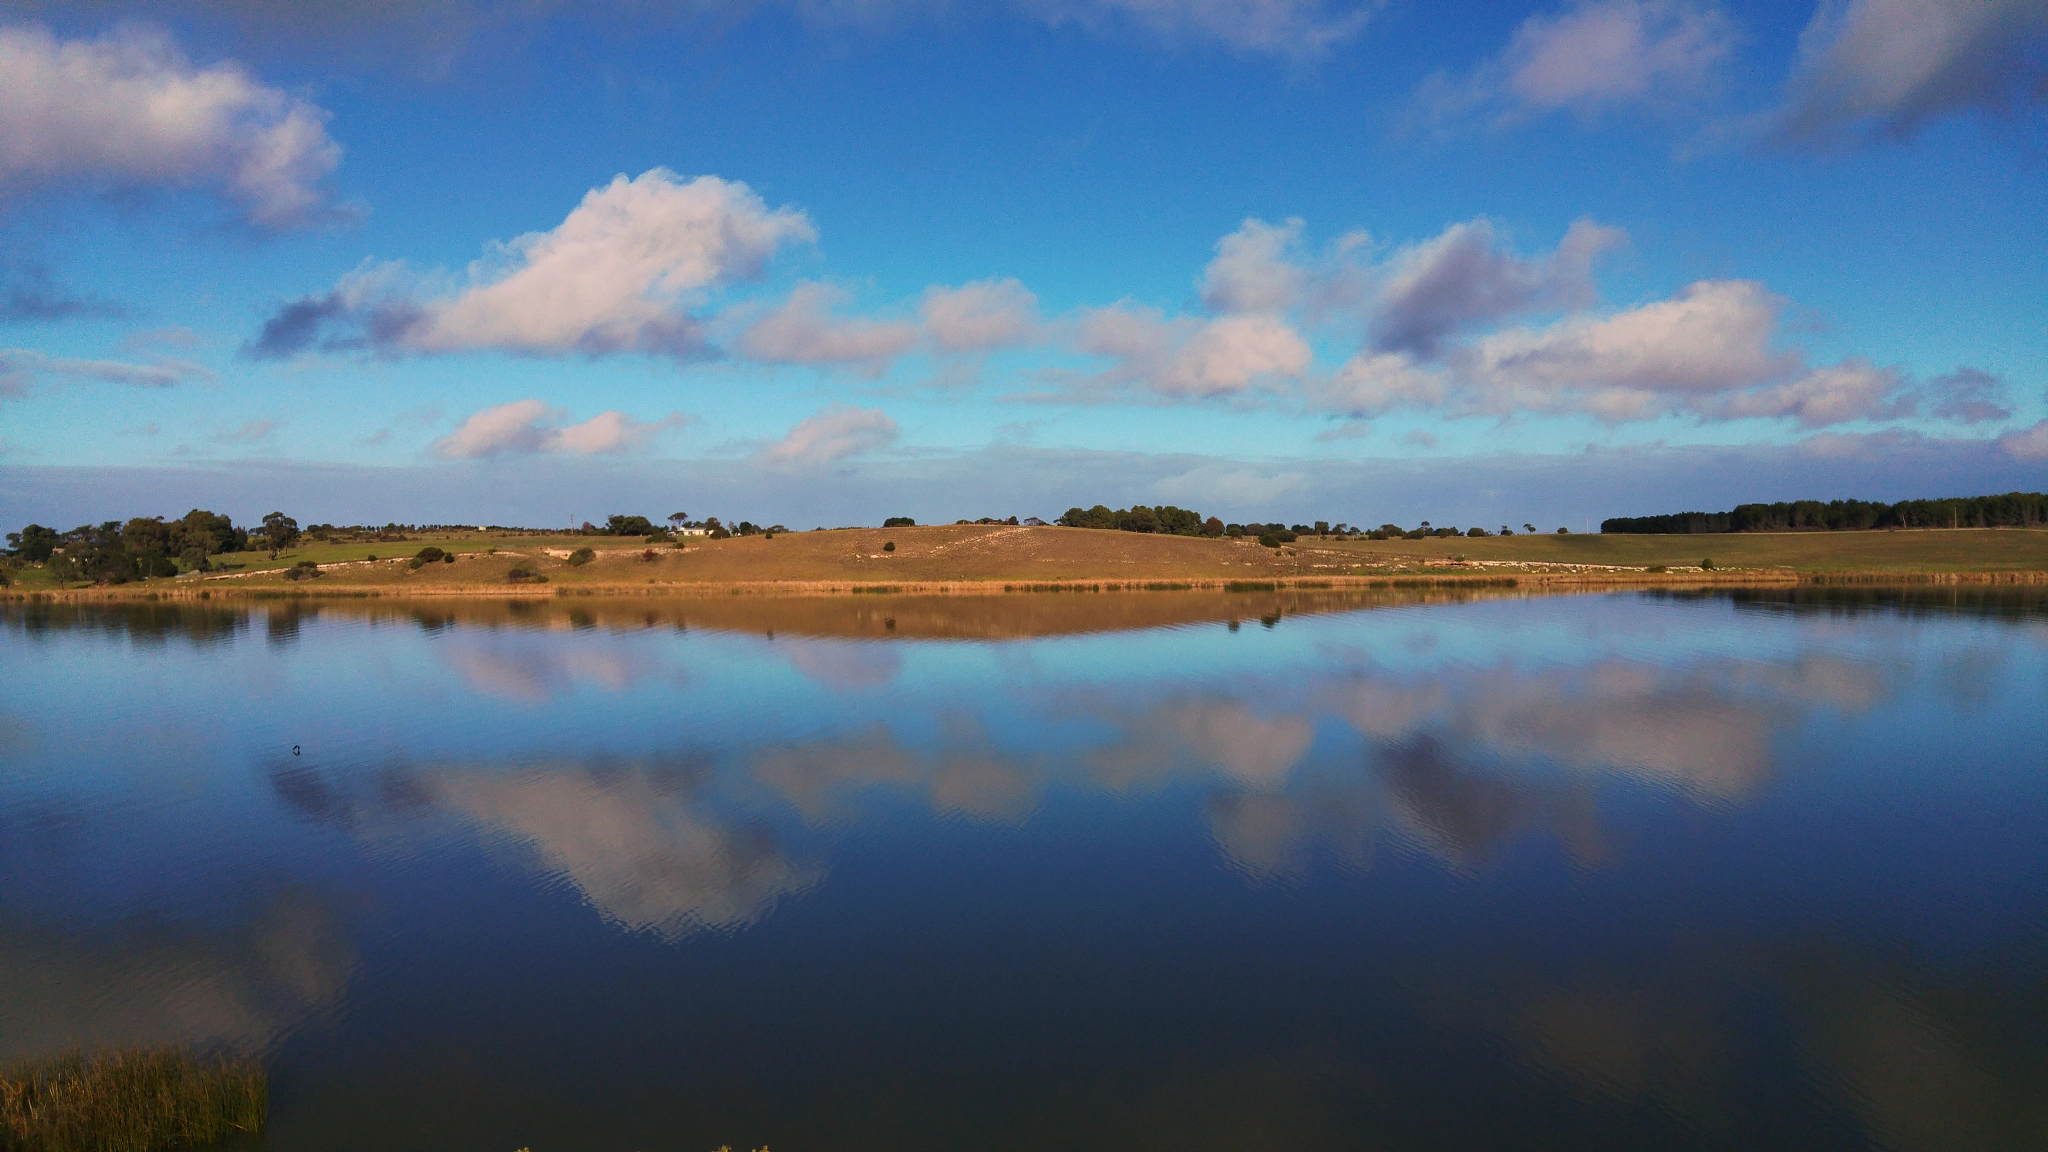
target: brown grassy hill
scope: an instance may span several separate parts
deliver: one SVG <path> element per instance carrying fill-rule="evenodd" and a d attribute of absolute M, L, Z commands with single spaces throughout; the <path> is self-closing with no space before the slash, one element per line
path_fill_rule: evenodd
<path fill-rule="evenodd" d="M 989 525 L 950 525 L 888 529 L 841 529 L 724 539 L 687 538 L 680 548 L 609 537 L 446 534 L 391 544 L 307 544 L 273 559 L 259 552 L 221 558 L 225 571 L 73 593 L 100 596 L 247 592 L 287 587 L 305 593 L 375 592 L 381 595 L 526 594 L 511 578 L 516 568 L 531 571 L 550 592 L 699 589 L 740 585 L 796 592 L 952 585 L 1027 586 L 1080 583 L 1139 586 L 1184 583 L 1220 588 L 1223 584 L 1351 578 L 1513 578 L 1528 581 L 1587 580 L 1796 581 L 1802 574 L 1853 573 L 1874 577 L 1976 573 L 2001 579 L 2048 580 L 2048 531 L 2014 529 L 1658 536 L 1552 535 L 1383 541 L 1304 538 L 1276 551 L 1250 540 L 1173 537 L 1083 529 Z M 428 543 L 457 555 L 455 562 L 410 567 L 405 559 Z M 284 570 L 303 563 L 319 565 L 319 577 L 287 583 Z M 38 568 L 22 572 L 16 594 L 58 590 L 33 580 Z M 570 565 L 565 558 L 586 547 L 596 554 L 590 563 Z M 1709 556 L 1719 572 L 1699 570 Z"/>

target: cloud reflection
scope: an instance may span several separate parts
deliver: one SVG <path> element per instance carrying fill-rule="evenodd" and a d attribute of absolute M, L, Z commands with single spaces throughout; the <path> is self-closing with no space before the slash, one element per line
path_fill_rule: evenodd
<path fill-rule="evenodd" d="M 0 1059 L 35 1057 L 76 1047 L 177 1044 L 224 1045 L 258 1052 L 312 1015 L 339 1002 L 356 963 L 343 926 L 328 909 L 300 895 L 275 898 L 246 923 L 224 934 L 149 924 L 118 933 L 87 933 L 0 921 Z"/>
<path fill-rule="evenodd" d="M 884 686 L 894 680 L 901 670 L 902 658 L 900 647 L 877 643 L 810 639 L 791 642 L 787 654 L 791 665 L 809 680 L 836 691 L 849 692 Z"/>
<path fill-rule="evenodd" d="M 821 872 L 795 863 L 782 852 L 772 831 L 763 824 L 726 820 L 692 802 L 685 790 L 666 786 L 640 771 L 600 772 L 582 768 L 536 769 L 507 772 L 472 771 L 434 774 L 427 784 L 441 804 L 530 847 L 545 869 L 565 877 L 608 919 L 632 931 L 648 931 L 671 941 L 697 929 L 733 930 L 759 921 L 781 897 L 810 888 Z"/>
<path fill-rule="evenodd" d="M 660 665 L 650 654 L 633 648 L 613 645 L 598 646 L 560 637 L 464 637 L 451 641 L 444 651 L 444 658 L 472 689 L 483 694 L 524 703 L 543 703 L 571 692 L 579 683 L 592 685 L 610 694 L 624 693 L 642 682 L 659 679 L 680 680 L 680 674 Z"/>

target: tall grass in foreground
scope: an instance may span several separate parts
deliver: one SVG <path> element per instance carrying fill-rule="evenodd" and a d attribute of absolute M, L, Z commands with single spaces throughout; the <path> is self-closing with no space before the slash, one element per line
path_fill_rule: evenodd
<path fill-rule="evenodd" d="M 149 1152 L 211 1144 L 237 1133 L 259 1131 L 267 1116 L 267 1077 L 255 1062 L 225 1058 L 203 1058 L 184 1048 L 122 1050 L 88 1055 L 76 1053 L 0 1068 L 0 1152 Z"/>

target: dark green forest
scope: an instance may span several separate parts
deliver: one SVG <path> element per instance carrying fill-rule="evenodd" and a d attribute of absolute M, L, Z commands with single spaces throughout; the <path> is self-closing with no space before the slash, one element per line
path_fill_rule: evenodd
<path fill-rule="evenodd" d="M 1603 534 L 1706 534 L 1760 532 L 1873 530 L 1900 528 L 1971 528 L 2034 527 L 2048 525 L 2048 494 L 2015 492 L 2001 495 L 1903 501 L 1893 504 L 1855 500 L 1809 501 L 1745 504 L 1726 512 L 1687 512 L 1654 516 L 1609 518 L 1601 523 Z"/>
<path fill-rule="evenodd" d="M 33 523 L 7 537 L 13 556 L 24 562 L 45 564 L 57 579 L 110 583 L 210 569 L 210 556 L 248 549 L 252 533 L 235 525 L 228 516 L 197 508 L 178 520 L 151 517 L 80 526 L 65 533 Z M 280 548 L 298 537 L 298 528 L 289 518 L 273 513 L 256 533 L 259 540 Z"/>

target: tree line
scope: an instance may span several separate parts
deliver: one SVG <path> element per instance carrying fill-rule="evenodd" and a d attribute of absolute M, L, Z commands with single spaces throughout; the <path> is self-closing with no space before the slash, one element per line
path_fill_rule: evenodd
<path fill-rule="evenodd" d="M 196 508 L 181 518 L 144 517 L 80 526 L 64 532 L 32 523 L 7 536 L 11 561 L 43 565 L 54 578 L 64 581 L 89 580 L 99 583 L 123 583 L 130 580 L 212 570 L 211 556 L 249 550 L 252 546 L 269 548 L 273 555 L 297 541 L 300 533 L 295 521 L 279 512 L 270 513 L 255 530 L 238 527 L 227 515 Z"/>
<path fill-rule="evenodd" d="M 1687 512 L 1652 516 L 1611 518 L 1601 522 L 1603 534 L 1712 534 L 1745 532 L 1846 531 L 1903 528 L 1967 528 L 2034 527 L 2048 525 L 2048 494 L 2014 492 L 2000 495 L 1902 501 L 1891 504 L 1859 500 L 1805 501 L 1744 504 L 1725 512 Z"/>

